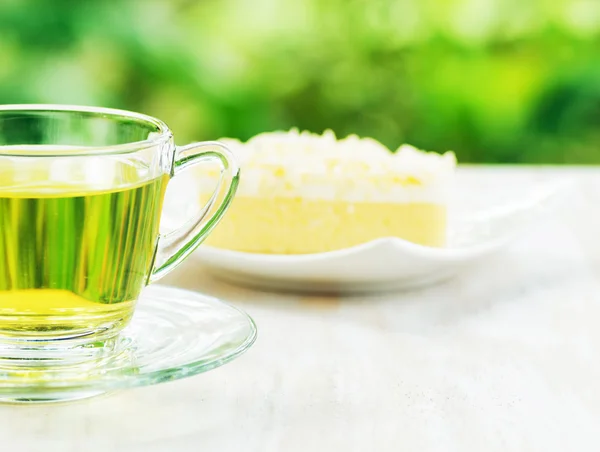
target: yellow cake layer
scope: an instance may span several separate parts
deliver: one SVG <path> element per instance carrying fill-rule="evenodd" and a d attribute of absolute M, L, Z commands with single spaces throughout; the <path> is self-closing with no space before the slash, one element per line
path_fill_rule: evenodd
<path fill-rule="evenodd" d="M 240 196 L 236 198 L 222 221 L 204 243 L 214 247 L 246 252 L 276 254 L 297 254 L 316 253 L 342 249 L 384 237 L 399 237 L 421 245 L 440 247 L 446 244 L 446 209 L 444 205 L 428 203 L 392 203 L 350 202 L 296 198 L 261 198 Z"/>

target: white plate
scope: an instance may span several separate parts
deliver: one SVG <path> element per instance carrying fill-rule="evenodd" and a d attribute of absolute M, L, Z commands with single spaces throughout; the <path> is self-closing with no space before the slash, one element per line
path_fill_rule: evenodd
<path fill-rule="evenodd" d="M 501 249 L 526 228 L 538 220 L 565 195 L 573 184 L 568 181 L 533 180 L 524 173 L 521 181 L 512 173 L 508 187 L 502 177 L 502 172 L 489 171 L 484 175 L 478 171 L 461 170 L 458 174 L 457 201 L 452 207 L 449 222 L 449 245 L 445 248 L 434 248 L 422 246 L 397 238 L 383 238 L 350 248 L 331 252 L 302 255 L 274 255 L 245 253 L 202 246 L 189 258 L 198 263 L 198 271 L 206 271 L 223 280 L 256 288 L 285 291 L 355 293 L 413 288 L 435 283 L 452 277 L 469 265 L 477 262 Z M 189 180 L 185 189 L 188 193 L 193 190 Z M 173 216 L 166 223 L 177 224 Z M 175 208 L 180 215 L 183 209 Z"/>

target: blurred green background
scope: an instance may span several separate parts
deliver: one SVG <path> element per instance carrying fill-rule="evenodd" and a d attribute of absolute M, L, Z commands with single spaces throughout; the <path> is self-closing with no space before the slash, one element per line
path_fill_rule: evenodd
<path fill-rule="evenodd" d="M 572 163 L 600 163 L 600 0 L 79 0 L 1 0 L 0 5 L 0 103 L 48 102 L 99 105 L 135 110 L 161 118 L 172 127 L 180 143 L 226 136 L 246 139 L 256 133 L 295 126 L 317 132 L 330 128 L 343 137 L 350 133 L 374 137 L 395 150 L 403 141 L 433 151 L 455 150 L 461 162 Z"/>

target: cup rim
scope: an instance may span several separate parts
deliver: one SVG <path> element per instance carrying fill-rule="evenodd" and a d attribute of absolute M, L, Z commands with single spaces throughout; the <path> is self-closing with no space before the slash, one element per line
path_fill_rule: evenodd
<path fill-rule="evenodd" d="M 164 122 L 151 116 L 127 110 L 104 107 L 62 104 L 1 104 L 0 109 L 0 114 L 11 111 L 20 112 L 28 111 L 35 112 L 74 112 L 103 115 L 110 117 L 122 117 L 147 123 L 159 130 L 156 136 L 140 141 L 103 146 L 71 146 L 67 149 L 56 149 L 42 154 L 29 150 L 23 150 L 22 146 L 0 145 L 0 156 L 6 156 L 25 157 L 29 156 L 42 157 L 77 156 L 121 154 L 135 152 L 147 148 L 167 143 L 173 136 L 172 132 Z"/>

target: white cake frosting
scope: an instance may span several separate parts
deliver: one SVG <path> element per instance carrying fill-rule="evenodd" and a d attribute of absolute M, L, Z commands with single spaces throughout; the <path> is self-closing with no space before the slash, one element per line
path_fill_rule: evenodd
<path fill-rule="evenodd" d="M 257 135 L 245 143 L 227 138 L 219 140 L 234 153 L 241 167 L 241 180 L 237 196 L 262 197 L 299 197 L 303 198 L 358 202 L 424 202 L 445 203 L 452 185 L 456 159 L 454 153 L 448 152 L 442 155 L 432 152 L 421 151 L 409 145 L 403 145 L 394 153 L 376 140 L 352 135 L 338 141 L 334 133 L 328 130 L 322 135 L 292 129 L 288 132 L 270 132 Z M 205 190 L 212 190 L 219 172 L 204 170 L 200 182 Z"/>

